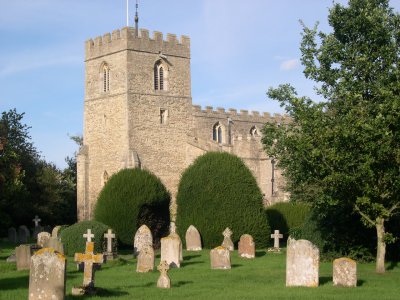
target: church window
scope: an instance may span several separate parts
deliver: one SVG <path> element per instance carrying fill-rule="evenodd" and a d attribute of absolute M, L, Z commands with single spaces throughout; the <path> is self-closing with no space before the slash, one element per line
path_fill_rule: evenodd
<path fill-rule="evenodd" d="M 166 90 L 166 70 L 161 61 L 159 61 L 155 64 L 154 69 L 154 89 L 157 90 Z"/>
<path fill-rule="evenodd" d="M 160 111 L 160 124 L 167 124 L 168 118 L 168 110 L 166 109 L 161 108 Z"/>
<path fill-rule="evenodd" d="M 105 64 L 103 67 L 103 92 L 107 92 L 109 91 L 110 83 L 109 85 L 110 71 L 108 65 Z"/>
<path fill-rule="evenodd" d="M 104 186 L 107 182 L 109 178 L 109 176 L 107 172 L 108 171 L 104 171 L 103 176 L 103 184 Z"/>
<path fill-rule="evenodd" d="M 220 122 L 217 122 L 213 127 L 213 140 L 219 143 L 223 143 L 224 141 L 224 128 Z"/>
<path fill-rule="evenodd" d="M 253 126 L 252 128 L 251 126 L 250 133 L 252 137 L 256 137 L 260 136 L 260 134 L 257 127 L 255 126 Z"/>

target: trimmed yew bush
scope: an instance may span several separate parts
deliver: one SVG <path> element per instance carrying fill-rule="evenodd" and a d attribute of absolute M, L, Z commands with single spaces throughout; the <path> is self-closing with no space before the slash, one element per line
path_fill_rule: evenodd
<path fill-rule="evenodd" d="M 87 229 L 91 229 L 92 234 L 94 234 L 94 238 L 91 239 L 95 244 L 95 253 L 103 253 L 103 244 L 104 234 L 109 228 L 108 226 L 102 223 L 95 221 L 83 221 L 72 225 L 62 230 L 61 235 L 61 240 L 64 245 L 64 250 L 66 255 L 72 256 L 76 253 L 85 253 L 86 240 L 83 236 L 83 234 L 87 233 Z"/>
<path fill-rule="evenodd" d="M 233 231 L 232 240 L 237 243 L 241 235 L 247 233 L 253 236 L 257 248 L 266 247 L 269 243 L 270 230 L 262 204 L 262 194 L 253 175 L 240 158 L 227 153 L 209 152 L 197 158 L 193 164 L 187 168 L 183 174 L 178 188 L 177 201 L 178 206 L 176 223 L 179 233 L 183 236 L 188 227 L 192 224 L 198 229 L 202 237 L 204 247 L 210 248 L 221 244 L 223 240 L 222 232 L 227 226 Z"/>
<path fill-rule="evenodd" d="M 111 176 L 99 195 L 94 212 L 94 216 L 95 220 L 105 223 L 114 229 L 118 238 L 123 244 L 132 245 L 135 232 L 141 225 L 146 224 L 152 232 L 156 246 L 158 240 L 165 235 L 168 230 L 170 220 L 169 211 L 170 195 L 165 187 L 157 177 L 148 171 L 135 168 L 136 169 L 124 169 Z"/>

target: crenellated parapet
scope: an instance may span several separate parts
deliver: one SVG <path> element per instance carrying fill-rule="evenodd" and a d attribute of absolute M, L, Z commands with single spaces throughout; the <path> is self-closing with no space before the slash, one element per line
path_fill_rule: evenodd
<path fill-rule="evenodd" d="M 190 38 L 183 35 L 178 39 L 176 35 L 168 33 L 165 41 L 162 33 L 157 31 L 153 32 L 151 37 L 147 29 L 140 29 L 138 38 L 135 35 L 135 29 L 132 27 L 123 27 L 125 28 L 115 30 L 111 33 L 107 33 L 102 36 L 87 40 L 85 46 L 85 60 L 89 60 L 95 58 L 125 50 L 131 50 L 150 53 L 190 58 Z"/>
<path fill-rule="evenodd" d="M 200 105 L 192 105 L 192 112 L 195 117 L 200 117 L 221 119 L 225 119 L 230 118 L 234 121 L 252 122 L 261 123 L 270 123 L 274 122 L 283 124 L 290 122 L 290 118 L 287 114 L 282 115 L 276 113 L 272 115 L 270 113 L 266 112 L 261 113 L 257 111 L 240 110 L 238 111 L 235 109 L 231 108 L 227 110 L 219 107 L 215 109 L 211 106 L 206 106 L 203 110 Z"/>

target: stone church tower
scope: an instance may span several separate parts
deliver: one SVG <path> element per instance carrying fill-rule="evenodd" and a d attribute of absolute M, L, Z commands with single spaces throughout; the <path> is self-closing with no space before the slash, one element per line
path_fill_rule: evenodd
<path fill-rule="evenodd" d="M 215 112 L 211 106 L 203 110 L 198 106 L 193 106 L 191 96 L 190 49 L 190 39 L 185 36 L 178 38 L 172 34 L 167 34 L 165 41 L 161 32 L 154 32 L 150 38 L 148 30 L 126 27 L 85 42 L 85 61 L 84 136 L 83 144 L 77 157 L 78 220 L 93 219 L 93 210 L 99 193 L 110 176 L 123 168 L 145 168 L 158 176 L 170 192 L 174 201 L 181 173 L 198 156 L 208 151 L 226 151 L 241 157 L 254 174 L 266 199 L 270 203 L 285 200 L 285 195 L 278 190 L 281 180 L 279 172 L 274 170 L 274 161 L 266 156 L 261 144 L 260 128 L 267 122 L 284 122 L 284 117 L 254 112 L 250 114 L 245 109 L 238 112 L 232 108 L 227 112 L 219 107 Z"/>

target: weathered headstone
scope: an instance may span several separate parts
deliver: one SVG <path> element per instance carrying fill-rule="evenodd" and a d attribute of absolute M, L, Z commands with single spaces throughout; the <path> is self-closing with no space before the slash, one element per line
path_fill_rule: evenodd
<path fill-rule="evenodd" d="M 166 261 L 169 265 L 171 267 L 175 267 L 179 268 L 180 266 L 180 256 L 182 244 L 180 240 L 180 239 L 177 238 L 173 236 L 168 236 L 161 239 L 161 261 Z"/>
<path fill-rule="evenodd" d="M 189 251 L 198 251 L 202 250 L 201 239 L 200 234 L 196 227 L 195 227 L 192 225 L 190 225 L 186 232 L 185 238 L 186 242 L 186 249 Z"/>
<path fill-rule="evenodd" d="M 18 235 L 19 243 L 23 244 L 28 242 L 28 238 L 30 237 L 30 233 L 28 228 L 24 225 L 21 225 L 18 230 Z"/>
<path fill-rule="evenodd" d="M 42 247 L 45 247 L 48 243 L 49 238 L 50 240 L 50 233 L 46 232 L 40 232 L 37 237 L 37 244 Z"/>
<path fill-rule="evenodd" d="M 294 286 L 317 287 L 319 283 L 319 249 L 308 240 L 296 240 L 289 237 L 287 245 L 286 274 L 286 286 Z"/>
<path fill-rule="evenodd" d="M 28 270 L 30 266 L 31 250 L 30 245 L 28 245 L 24 244 L 19 246 L 15 248 L 16 262 L 17 270 Z"/>
<path fill-rule="evenodd" d="M 31 220 L 35 223 L 33 224 L 35 224 L 33 232 L 33 236 L 36 240 L 38 233 L 39 233 L 43 231 L 43 227 L 39 225 L 41 224 L 40 223 L 41 219 L 36 215 L 34 219 Z"/>
<path fill-rule="evenodd" d="M 160 277 L 158 278 L 157 285 L 158 288 L 170 288 L 170 279 L 168 275 L 169 265 L 166 261 L 161 260 L 161 261 L 158 267 L 157 268 L 160 272 Z"/>
<path fill-rule="evenodd" d="M 177 232 L 177 230 L 175 222 L 171 222 L 170 225 L 170 232 L 169 236 L 175 238 L 179 239 L 180 245 L 180 249 L 179 258 L 182 263 L 183 259 L 183 244 L 181 239 Z"/>
<path fill-rule="evenodd" d="M 86 290 L 94 288 L 95 276 L 95 264 L 102 264 L 104 260 L 102 254 L 94 254 L 94 242 L 86 242 L 86 248 L 85 253 L 75 253 L 74 260 L 75 262 L 84 264 L 84 273 L 83 284 L 82 288 L 84 294 Z M 87 237 L 89 240 L 89 236 L 84 236 Z"/>
<path fill-rule="evenodd" d="M 232 241 L 231 236 L 233 232 L 227 227 L 222 234 L 223 234 L 224 238 L 222 245 L 224 247 L 230 251 L 233 251 L 234 249 L 234 245 Z"/>
<path fill-rule="evenodd" d="M 255 244 L 252 236 L 248 234 L 245 234 L 240 237 L 240 240 L 238 244 L 238 253 L 240 257 L 247 258 L 255 258 Z"/>
<path fill-rule="evenodd" d="M 57 226 L 55 226 L 52 231 L 51 236 L 57 238 L 59 237 L 59 232 L 61 228 L 61 226 L 59 225 Z"/>
<path fill-rule="evenodd" d="M 12 227 L 8 229 L 8 238 L 9 242 L 16 244 L 18 241 L 17 236 L 17 232 L 15 228 L 13 227 Z"/>
<path fill-rule="evenodd" d="M 107 241 L 107 249 L 105 253 L 104 254 L 107 260 L 112 260 L 116 257 L 116 253 L 114 253 L 113 248 L 113 239 L 115 239 L 115 235 L 116 234 L 112 233 L 112 229 L 108 229 L 107 233 L 103 235 L 105 236 L 104 237 Z"/>
<path fill-rule="evenodd" d="M 218 246 L 210 251 L 211 270 L 212 269 L 231 269 L 230 252 L 228 249 L 222 246 Z"/>
<path fill-rule="evenodd" d="M 153 247 L 153 239 L 152 234 L 150 230 L 146 225 L 142 225 L 137 231 L 134 238 L 134 255 L 137 256 L 143 246 L 148 245 L 152 247 Z"/>
<path fill-rule="evenodd" d="M 31 258 L 30 267 L 29 290 L 29 300 L 35 300 L 39 299 L 46 300 L 63 300 L 65 296 L 66 268 L 66 257 L 50 248 L 45 248 L 36 252 Z"/>
<path fill-rule="evenodd" d="M 6 260 L 7 263 L 16 263 L 16 257 L 15 253 L 12 253 Z"/>
<path fill-rule="evenodd" d="M 137 265 L 136 272 L 142 273 L 147 272 L 153 271 L 154 267 L 154 250 L 151 246 L 147 245 L 145 245 L 141 250 L 138 256 L 137 257 Z"/>
<path fill-rule="evenodd" d="M 60 238 L 50 237 L 47 242 L 44 246 L 48 248 L 52 248 L 58 252 L 64 255 L 64 248 L 63 243 L 58 239 Z"/>
<path fill-rule="evenodd" d="M 335 286 L 346 287 L 356 287 L 357 285 L 357 265 L 355 261 L 349 258 L 340 258 L 333 261 L 333 285 Z"/>

